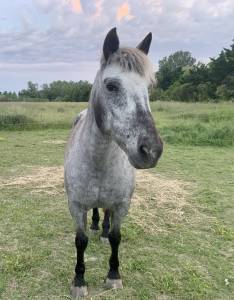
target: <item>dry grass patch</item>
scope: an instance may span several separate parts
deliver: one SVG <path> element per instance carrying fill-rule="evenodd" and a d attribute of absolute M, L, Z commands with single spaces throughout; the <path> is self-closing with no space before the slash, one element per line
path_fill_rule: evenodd
<path fill-rule="evenodd" d="M 32 193 L 45 193 L 49 195 L 55 195 L 64 193 L 63 182 L 63 166 L 56 166 L 54 167 L 40 167 L 34 168 L 30 170 L 30 174 L 24 176 L 20 176 L 7 179 L 0 178 L 0 189 L 9 186 L 14 187 L 26 187 L 30 186 Z"/>
<path fill-rule="evenodd" d="M 48 144 L 61 145 L 65 145 L 67 142 L 64 140 L 47 140 L 43 141 L 44 144 Z"/>
<path fill-rule="evenodd" d="M 142 171 L 137 171 L 136 188 L 132 201 L 131 210 L 131 218 L 135 224 L 140 225 L 146 232 L 165 231 L 165 226 L 161 226 L 161 222 L 171 224 L 178 222 L 183 218 L 184 210 L 183 210 L 186 204 L 186 197 L 188 194 L 188 188 L 189 184 L 183 181 L 164 177 L 158 174 L 157 175 L 150 172 L 140 170 Z M 31 193 L 44 193 L 52 196 L 53 195 L 64 194 L 63 175 L 63 166 L 55 166 L 53 167 L 39 167 L 30 169 L 30 174 L 7 179 L 0 178 L 0 189 L 6 187 L 28 187 L 31 189 Z M 161 215 L 161 208 L 165 213 Z"/>
<path fill-rule="evenodd" d="M 161 226 L 161 222 L 171 224 L 176 223 L 182 220 L 184 213 L 184 207 L 187 205 L 186 198 L 189 193 L 188 191 L 189 183 L 181 180 L 167 178 L 158 174 L 154 174 L 148 171 L 144 171 L 137 171 L 136 184 L 136 189 L 132 200 L 131 215 L 133 222 L 142 227 L 147 232 L 152 232 L 165 230 L 165 226 Z M 164 213 L 160 214 L 163 208 Z"/>

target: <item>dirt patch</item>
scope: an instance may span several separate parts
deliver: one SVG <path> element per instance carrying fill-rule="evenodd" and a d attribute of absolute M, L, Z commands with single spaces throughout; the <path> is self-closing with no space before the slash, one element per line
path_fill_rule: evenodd
<path fill-rule="evenodd" d="M 165 223 L 169 225 L 178 222 L 183 218 L 184 210 L 186 203 L 186 198 L 188 194 L 188 188 L 189 184 L 183 181 L 167 178 L 151 172 L 150 171 L 137 171 L 136 184 L 136 189 L 132 201 L 130 217 L 133 222 L 143 228 L 147 232 L 161 231 L 161 228 L 166 228 Z M 56 166 L 54 167 L 38 167 L 29 170 L 28 175 L 16 177 L 8 179 L 0 179 L 0 188 L 11 186 L 26 188 L 30 187 L 32 193 L 44 193 L 50 195 L 64 194 L 63 173 L 63 166 Z M 162 221 L 164 226 L 161 226 Z"/>

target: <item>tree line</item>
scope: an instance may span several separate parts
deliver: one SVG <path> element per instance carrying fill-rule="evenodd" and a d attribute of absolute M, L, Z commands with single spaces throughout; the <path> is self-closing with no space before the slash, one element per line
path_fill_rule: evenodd
<path fill-rule="evenodd" d="M 27 84 L 27 88 L 22 90 L 17 94 L 14 92 L 6 92 L 0 93 L 0 101 L 60 101 L 81 102 L 85 102 L 89 100 L 89 96 L 92 86 L 88 81 L 80 81 L 76 82 L 72 81 L 62 81 L 58 80 L 60 81 L 55 81 L 49 84 L 43 84 L 39 89 L 39 85 L 30 81 Z"/>
<path fill-rule="evenodd" d="M 159 61 L 159 67 L 156 73 L 157 85 L 151 89 L 150 96 L 151 101 L 161 100 L 174 101 L 196 102 L 211 101 L 234 100 L 234 39 L 233 44 L 228 48 L 224 48 L 216 58 L 211 58 L 209 63 L 205 64 L 197 61 L 189 51 L 178 51 Z M 44 84 L 40 87 L 35 83 L 29 81 L 26 89 L 21 90 L 17 95 L 15 92 L 0 92 L 0 101 L 62 101 L 83 102 L 88 101 L 92 85 L 87 81 L 78 81 L 80 82 L 68 81 L 55 81 L 49 84 Z"/>
<path fill-rule="evenodd" d="M 168 100 L 192 102 L 213 101 L 230 100 L 234 101 L 234 42 L 229 49 L 225 47 L 216 58 L 211 58 L 209 63 L 205 64 L 200 62 L 196 63 L 196 59 L 192 56 L 190 52 L 184 51 L 178 51 L 167 57 L 165 57 L 159 61 L 159 69 L 156 73 L 156 77 L 158 82 L 157 87 L 152 90 L 151 96 L 151 100 Z"/>

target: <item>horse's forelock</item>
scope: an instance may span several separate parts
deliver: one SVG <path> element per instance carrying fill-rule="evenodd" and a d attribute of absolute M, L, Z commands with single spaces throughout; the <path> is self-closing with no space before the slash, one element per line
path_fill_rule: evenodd
<path fill-rule="evenodd" d="M 155 83 L 155 75 L 154 73 L 152 64 L 148 58 L 148 56 L 143 53 L 143 52 L 136 48 L 119 48 L 119 50 L 111 55 L 108 59 L 107 62 L 104 57 L 102 57 L 101 62 L 101 67 L 104 68 L 108 65 L 119 65 L 122 69 L 123 71 L 130 72 L 135 72 L 146 79 L 149 85 Z"/>

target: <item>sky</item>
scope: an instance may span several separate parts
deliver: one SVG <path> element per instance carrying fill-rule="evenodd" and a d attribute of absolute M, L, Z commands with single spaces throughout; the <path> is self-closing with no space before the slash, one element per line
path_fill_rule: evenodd
<path fill-rule="evenodd" d="M 87 80 L 92 82 L 98 69 L 104 39 L 106 34 L 112 27 L 116 27 L 121 45 L 135 47 L 145 36 L 149 31 L 154 35 L 149 55 L 156 69 L 159 60 L 178 50 L 190 51 L 199 61 L 208 62 L 210 57 L 216 57 L 223 47 L 228 47 L 234 38 L 234 0 L 120 0 L 23 0 L 5 1 L 1 0 L 0 5 L 0 90 L 17 91 L 26 87 L 29 80 L 40 84 L 58 80 Z"/>

